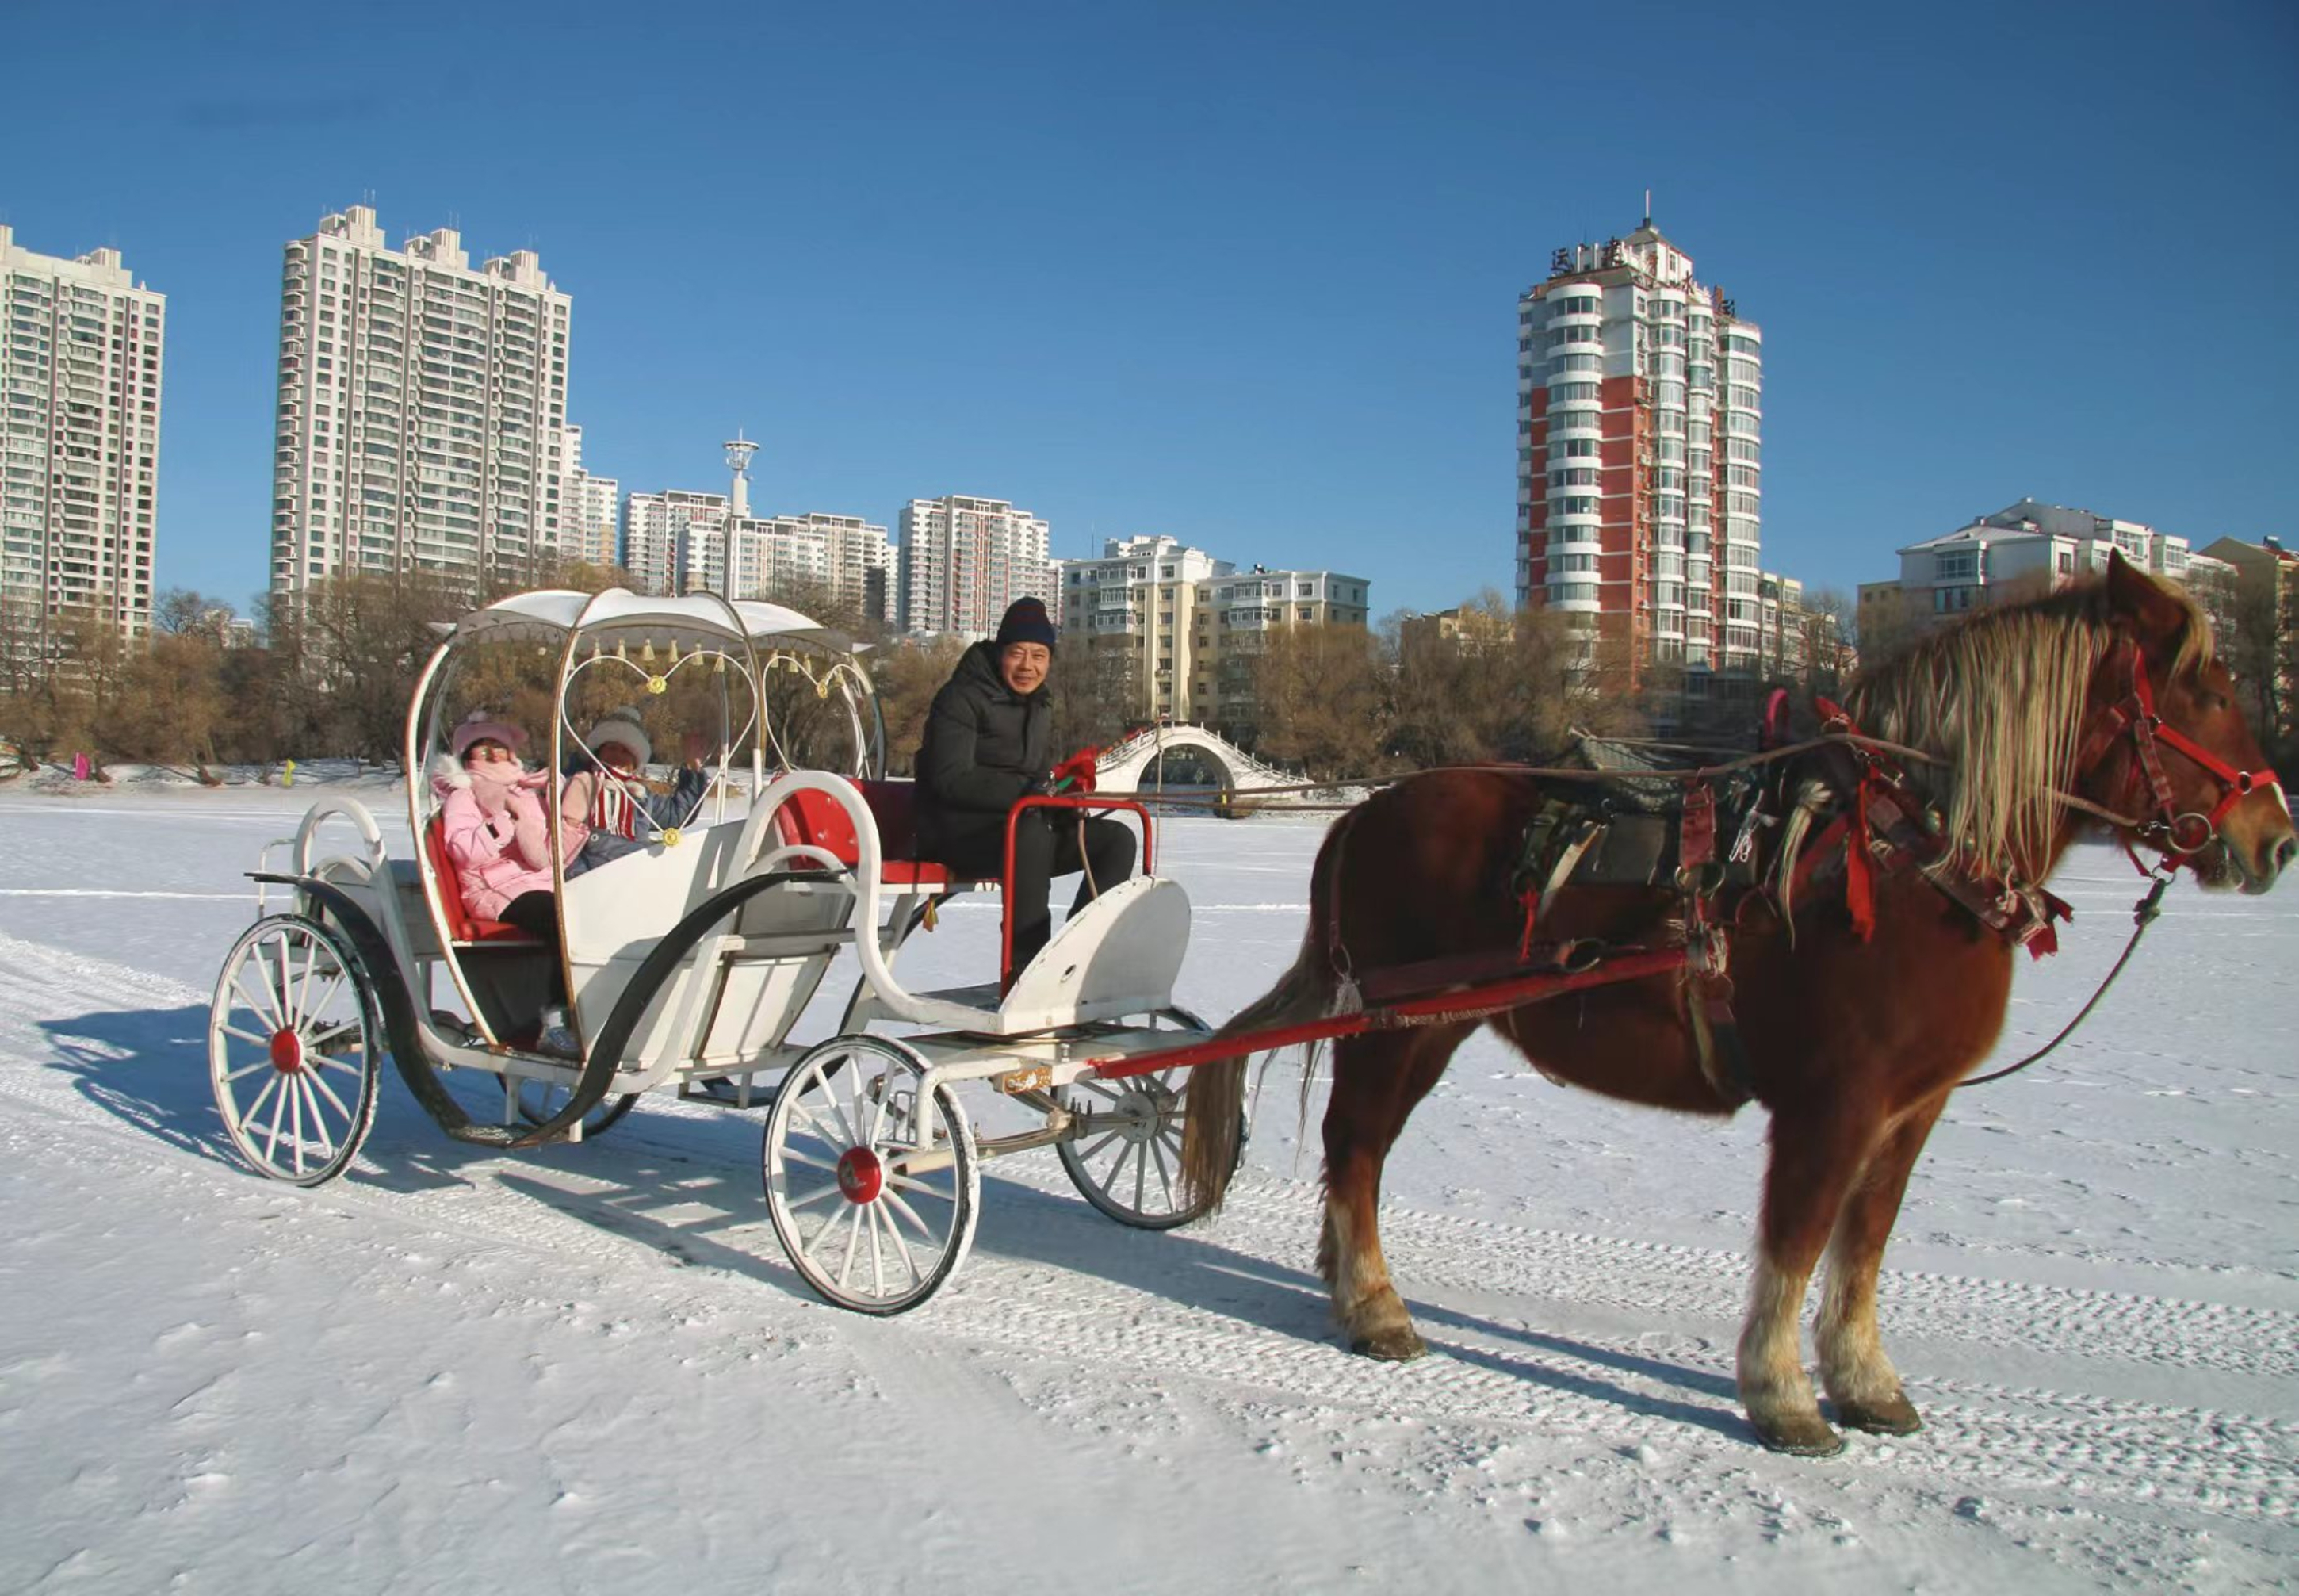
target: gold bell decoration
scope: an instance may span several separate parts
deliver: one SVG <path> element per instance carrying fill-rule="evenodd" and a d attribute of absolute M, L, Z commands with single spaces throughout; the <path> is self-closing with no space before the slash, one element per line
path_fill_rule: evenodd
<path fill-rule="evenodd" d="M 592 640 L 589 659 L 594 662 L 602 657 L 602 645 L 594 636 Z"/>
<path fill-rule="evenodd" d="M 651 636 L 644 641 L 640 659 L 642 663 L 649 665 L 655 663 L 655 652 Z"/>
<path fill-rule="evenodd" d="M 614 655 L 618 661 L 627 662 L 627 656 L 625 641 L 618 637 Z"/>
<path fill-rule="evenodd" d="M 675 638 L 669 642 L 668 661 L 670 666 L 675 667 L 680 662 L 680 656 L 677 644 Z"/>
<path fill-rule="evenodd" d="M 723 676 L 726 671 L 726 656 L 722 652 L 714 655 L 714 661 L 711 673 L 716 676 Z"/>

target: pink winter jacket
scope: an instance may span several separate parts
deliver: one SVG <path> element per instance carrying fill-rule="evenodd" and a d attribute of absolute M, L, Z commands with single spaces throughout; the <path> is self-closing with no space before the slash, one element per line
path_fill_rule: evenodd
<path fill-rule="evenodd" d="M 492 817 L 482 810 L 468 775 L 459 768 L 434 768 L 434 789 L 442 799 L 444 850 L 456 869 L 463 905 L 472 916 L 494 921 L 509 903 L 527 892 L 554 890 L 546 819 L 535 789 L 523 785 L 511 788 L 506 810 Z"/>

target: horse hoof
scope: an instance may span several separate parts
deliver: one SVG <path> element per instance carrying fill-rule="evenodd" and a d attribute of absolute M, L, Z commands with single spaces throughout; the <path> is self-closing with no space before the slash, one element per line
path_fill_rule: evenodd
<path fill-rule="evenodd" d="M 1761 1442 L 1769 1450 L 1791 1456 L 1818 1458 L 1834 1456 L 1845 1448 L 1840 1435 L 1815 1413 L 1768 1419 L 1750 1418 Z"/>
<path fill-rule="evenodd" d="M 1837 1419 L 1841 1426 L 1870 1433 L 1889 1435 L 1905 1435 L 1918 1433 L 1923 1425 L 1913 1405 L 1902 1394 L 1872 1402 L 1838 1402 Z"/>
<path fill-rule="evenodd" d="M 1424 1355 L 1428 1349 L 1423 1339 L 1409 1326 L 1371 1332 L 1354 1337 L 1349 1344 L 1353 1353 L 1385 1361 L 1410 1361 Z"/>

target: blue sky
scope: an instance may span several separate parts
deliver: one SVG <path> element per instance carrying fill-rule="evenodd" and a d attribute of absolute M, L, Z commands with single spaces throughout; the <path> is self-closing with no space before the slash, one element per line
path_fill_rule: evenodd
<path fill-rule="evenodd" d="M 2018 5 L 938 5 L 605 7 L 319 7 L 10 0 L 1 19 L 13 131 L 0 204 L 21 245 L 66 256 L 109 243 L 170 300 L 157 578 L 246 603 L 265 570 L 280 246 L 370 193 L 390 237 L 459 224 L 476 258 L 531 245 L 574 303 L 571 407 L 593 466 L 638 489 L 719 484 L 718 442 L 740 426 L 760 441 L 754 504 L 893 518 L 908 497 L 959 491 L 1008 498 L 1050 519 L 1058 555 L 1126 533 L 1166 532 L 1240 561 L 1340 567 L 1374 578 L 1375 609 L 1438 607 L 1512 579 L 1515 300 L 1561 245 L 1633 229 L 1649 186 L 1657 222 L 1766 332 L 1765 565 L 1838 588 L 1895 573 L 1892 549 L 2031 494 L 2194 536 L 2291 535 L 2299 328 L 2299 11 L 2287 4 Z"/>

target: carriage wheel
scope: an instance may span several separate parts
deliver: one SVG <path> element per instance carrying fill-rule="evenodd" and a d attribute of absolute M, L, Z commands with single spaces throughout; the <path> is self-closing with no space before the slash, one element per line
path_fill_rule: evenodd
<path fill-rule="evenodd" d="M 926 1068 L 917 1053 L 885 1038 L 855 1035 L 833 1039 L 810 1050 L 791 1070 L 776 1095 L 764 1135 L 763 1171 L 770 1219 L 794 1267 L 815 1292 L 835 1305 L 875 1315 L 900 1313 L 924 1301 L 959 1267 L 971 1243 L 979 1209 L 980 1176 L 970 1125 L 953 1093 L 941 1086 L 924 1102 L 917 1093 Z"/>
<path fill-rule="evenodd" d="M 1066 1089 L 1062 1101 L 1075 1120 L 1069 1135 L 1057 1143 L 1058 1156 L 1079 1191 L 1100 1212 L 1129 1226 L 1155 1230 L 1171 1229 L 1204 1216 L 1211 1202 L 1183 1203 L 1180 1177 L 1185 1069 L 1171 1069 L 1114 1080 L 1081 1079 Z"/>
<path fill-rule="evenodd" d="M 516 1083 L 515 1106 L 519 1116 L 529 1125 L 544 1125 L 568 1102 L 570 1089 L 557 1083 L 521 1076 Z M 638 1093 L 603 1098 L 581 1121 L 580 1138 L 586 1141 L 604 1133 L 627 1115 L 638 1101 Z"/>
<path fill-rule="evenodd" d="M 322 922 L 293 913 L 259 919 L 235 944 L 224 962 L 212 1004 L 210 1038 L 211 1078 L 216 1102 L 238 1154 L 259 1174 L 308 1187 L 326 1182 L 347 1168 L 371 1127 L 385 1043 L 364 973 L 346 937 Z"/>

